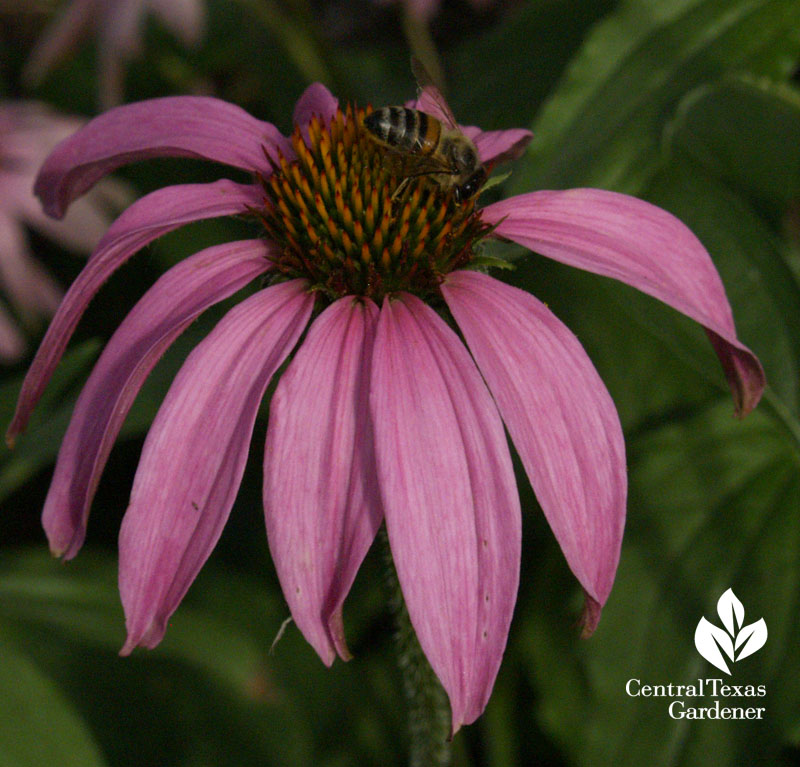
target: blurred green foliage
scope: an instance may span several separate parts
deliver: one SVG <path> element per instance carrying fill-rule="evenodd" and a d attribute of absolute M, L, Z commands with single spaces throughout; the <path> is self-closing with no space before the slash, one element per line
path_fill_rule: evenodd
<path fill-rule="evenodd" d="M 581 595 L 520 471 L 525 519 L 522 583 L 506 656 L 486 714 L 454 739 L 455 765 L 791 765 L 800 761 L 800 274 L 795 220 L 800 208 L 800 0 L 546 0 L 498 3 L 483 12 L 453 0 L 431 22 L 454 108 L 461 121 L 493 129 L 530 125 L 536 138 L 506 184 L 506 192 L 588 185 L 640 195 L 679 215 L 705 243 L 724 279 L 741 339 L 761 357 L 770 386 L 756 413 L 738 422 L 718 365 L 700 328 L 627 287 L 528 255 L 504 278 L 537 294 L 575 331 L 592 357 L 617 404 L 626 431 L 630 480 L 628 523 L 616 585 L 594 638 L 580 642 L 575 629 Z M 242 490 L 221 542 L 156 650 L 119 659 L 125 629 L 115 584 L 115 544 L 143 434 L 182 359 L 225 307 L 192 326 L 157 368 L 132 411 L 95 500 L 86 550 L 66 567 L 49 559 L 37 522 L 56 451 L 76 396 L 101 343 L 155 276 L 181 257 L 248 229 L 239 221 L 202 223 L 165 237 L 141 254 L 102 290 L 17 450 L 0 452 L 0 487 L 4 535 L 0 576 L 0 765 L 176 765 L 401 765 L 406 762 L 405 725 L 379 558 L 369 555 L 344 612 L 354 661 L 325 669 L 292 625 L 270 653 L 271 643 L 287 613 L 267 552 L 260 509 L 260 425 Z M 408 43 L 401 34 L 397 8 L 370 2 L 209 2 L 209 31 L 200 49 L 188 53 L 154 22 L 147 25 L 144 53 L 128 67 L 128 100 L 199 90 L 211 92 L 288 131 L 294 102 L 315 71 L 341 96 L 377 104 L 401 102 L 413 95 Z M 716 599 L 730 586 L 743 602 L 750 622 L 764 616 L 770 632 L 765 648 L 736 667 L 736 684 L 766 684 L 764 721 L 690 721 L 669 719 L 665 699 L 626 696 L 626 680 L 680 684 L 722 675 L 697 655 L 692 636 L 701 615 L 714 619 Z M 66 111 L 91 115 L 95 111 L 94 46 L 87 42 L 32 95 L 20 86 L 20 67 L 45 18 L 39 13 L 15 13 L 4 5 L 0 47 L 0 90 L 8 99 L 34 95 Z M 143 193 L 172 182 L 215 179 L 216 169 L 192 162 L 146 162 L 122 172 Z M 67 284 L 81 266 L 39 240 L 36 247 Z M 23 365 L 2 373 L 0 412 L 7 423 Z"/>

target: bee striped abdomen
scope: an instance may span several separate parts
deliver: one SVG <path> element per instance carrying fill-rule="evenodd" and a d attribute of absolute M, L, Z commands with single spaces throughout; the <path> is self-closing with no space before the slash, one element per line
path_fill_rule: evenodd
<path fill-rule="evenodd" d="M 364 126 L 377 140 L 391 148 L 400 151 L 422 154 L 431 154 L 437 147 L 441 133 L 441 125 L 439 121 L 420 111 L 404 107 L 391 106 L 379 109 L 364 117 Z"/>

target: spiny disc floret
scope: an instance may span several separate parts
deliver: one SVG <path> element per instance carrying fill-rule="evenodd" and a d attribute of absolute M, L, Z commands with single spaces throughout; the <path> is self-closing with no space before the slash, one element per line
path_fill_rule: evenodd
<path fill-rule="evenodd" d="M 265 228 L 268 238 L 278 245 L 281 253 L 276 259 L 276 273 L 286 278 L 302 277 L 331 301 L 348 294 L 368 297 L 380 302 L 385 295 L 402 289 L 427 300 L 438 293 L 438 286 L 446 273 L 469 264 L 475 244 L 491 228 L 481 222 L 472 200 L 458 203 L 434 181 L 424 176 L 404 181 L 401 164 L 403 158 L 374 142 L 363 127 L 364 110 L 348 107 L 344 113 L 339 109 L 327 126 L 314 116 L 307 128 L 307 139 L 297 126 L 290 138 L 296 157 L 292 160 L 279 156 L 269 177 L 260 179 L 265 192 L 264 208 L 255 211 Z"/>

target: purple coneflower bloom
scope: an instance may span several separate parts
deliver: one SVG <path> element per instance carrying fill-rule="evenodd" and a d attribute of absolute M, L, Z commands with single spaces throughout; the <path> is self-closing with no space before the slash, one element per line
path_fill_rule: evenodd
<path fill-rule="evenodd" d="M 24 79 L 31 85 L 37 85 L 92 29 L 96 30 L 98 41 L 98 68 L 100 103 L 105 109 L 123 101 L 123 64 L 141 49 L 142 29 L 146 13 L 151 10 L 187 47 L 196 44 L 203 34 L 205 23 L 205 7 L 202 0 L 72 0 L 66 9 L 52 21 L 33 50 L 23 72 Z"/>
<path fill-rule="evenodd" d="M 32 257 L 29 249 L 26 227 L 35 229 L 66 248 L 79 252 L 91 252 L 111 222 L 111 208 L 121 208 L 131 197 L 123 185 L 109 179 L 73 206 L 63 221 L 57 221 L 42 212 L 40 203 L 33 194 L 33 184 L 39 169 L 46 158 L 57 144 L 80 128 L 84 121 L 80 118 L 61 115 L 36 102 L 1 102 L 0 107 L 0 289 L 16 315 L 25 323 L 54 314 L 63 295 L 56 283 Z M 10 312 L 0 302 L 0 362 L 13 362 L 25 352 L 25 340 Z"/>
<path fill-rule="evenodd" d="M 9 436 L 20 433 L 88 302 L 111 273 L 150 240 L 191 221 L 225 215 L 251 216 L 267 236 L 208 248 L 173 267 L 143 297 L 111 338 L 77 402 L 42 515 L 53 553 L 71 559 L 83 543 L 88 512 L 106 458 L 138 388 L 166 348 L 201 311 L 265 274 L 269 283 L 228 313 L 184 362 L 147 436 L 120 536 L 120 588 L 129 633 L 122 653 L 158 644 L 173 613 L 220 536 L 240 483 L 259 404 L 274 372 L 295 351 L 271 401 L 264 465 L 264 502 L 269 546 L 294 621 L 325 663 L 348 656 L 342 620 L 342 604 L 380 524 L 384 520 L 405 601 L 422 648 L 450 697 L 453 730 L 474 720 L 485 708 L 504 650 L 518 585 L 521 541 L 520 507 L 504 423 L 563 552 L 586 595 L 585 628 L 591 632 L 609 593 L 617 565 L 625 515 L 626 477 L 623 436 L 613 402 L 577 338 L 535 297 L 471 268 L 476 243 L 485 236 L 508 238 L 562 262 L 623 280 L 679 309 L 705 327 L 720 358 L 741 415 L 756 405 L 765 381 L 758 359 L 738 341 L 720 278 L 701 243 L 675 217 L 639 199 L 593 189 L 533 192 L 478 209 L 473 199 L 460 204 L 429 179 L 415 179 L 393 200 L 398 184 L 384 149 L 366 135 L 360 109 L 342 109 L 323 85 L 312 85 L 297 103 L 290 139 L 231 104 L 202 97 L 165 98 L 121 107 L 100 116 L 54 151 L 42 169 L 36 187 L 47 211 L 56 216 L 100 178 L 124 163 L 159 155 L 204 158 L 253 172 L 252 185 L 228 181 L 163 188 L 137 201 L 113 224 L 60 306 L 26 379 Z M 523 130 L 488 132 L 464 127 L 487 164 L 519 154 L 531 135 Z M 444 120 L 440 108 L 423 95 L 418 107 Z M 443 316 L 449 312 L 466 344 Z"/>

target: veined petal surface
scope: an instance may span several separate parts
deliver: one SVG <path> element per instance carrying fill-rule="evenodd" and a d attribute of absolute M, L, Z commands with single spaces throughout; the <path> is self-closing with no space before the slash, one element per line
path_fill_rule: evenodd
<path fill-rule="evenodd" d="M 623 435 L 614 404 L 579 341 L 542 303 L 528 293 L 475 271 L 453 271 L 442 284 L 442 293 L 499 408 L 538 499 L 571 568 L 589 596 L 602 607 L 608 596 L 616 572 L 624 524 L 627 486 Z M 596 624 L 599 612 L 586 611 Z"/>
<path fill-rule="evenodd" d="M 519 501 L 507 441 L 497 409 L 465 347 L 434 311 L 413 296 L 404 293 L 383 302 L 373 358 L 371 408 L 375 432 L 376 460 L 390 545 L 409 614 L 423 650 L 452 702 L 452 732 L 477 718 L 486 705 L 504 651 L 519 579 L 521 532 Z"/>
<path fill-rule="evenodd" d="M 109 342 L 82 390 L 60 449 L 52 483 L 45 503 L 42 520 L 53 553 L 71 559 L 83 544 L 90 505 L 110 450 L 138 391 L 155 364 L 173 341 L 206 308 L 227 297 L 270 268 L 269 247 L 263 240 L 254 240 L 211 247 L 181 262 L 162 276 L 129 313 Z"/>
<path fill-rule="evenodd" d="M 64 297 L 43 339 L 25 378 L 19 397 L 16 410 L 6 436 L 9 444 L 25 429 L 30 415 L 46 386 L 88 304 L 100 288 L 127 259 L 147 244 L 168 232 L 193 221 L 246 212 L 247 207 L 261 203 L 261 193 L 256 186 L 238 184 L 225 180 L 208 184 L 173 186 L 153 192 L 134 203 L 114 222 Z"/>
<path fill-rule="evenodd" d="M 488 164 L 496 164 L 520 157 L 534 135 L 527 129 L 513 129 L 490 131 L 483 131 L 479 128 L 472 126 L 461 126 L 462 132 L 475 143 L 481 162 Z"/>
<path fill-rule="evenodd" d="M 707 251 L 691 231 L 675 217 L 654 205 L 627 195 L 595 189 L 573 189 L 564 191 L 542 191 L 519 195 L 490 205 L 482 210 L 482 219 L 496 225 L 495 234 L 517 242 L 543 255 L 573 266 L 620 280 L 668 304 L 704 326 L 720 359 L 734 397 L 737 413 L 744 416 L 757 405 L 765 384 L 764 372 L 756 356 L 737 339 L 731 310 L 719 275 Z"/>
<path fill-rule="evenodd" d="M 264 155 L 265 150 L 275 158 L 279 149 L 287 156 L 291 156 L 291 145 L 273 125 L 256 119 L 237 106 L 211 97 L 178 96 L 155 99 L 121 106 L 99 115 L 72 136 L 63 141 L 49 156 L 42 167 L 34 188 L 48 214 L 61 218 L 70 203 L 106 174 L 126 164 L 153 157 L 190 157 L 214 161 L 253 172 L 270 173 L 270 167 Z"/>
<path fill-rule="evenodd" d="M 232 309 L 186 360 L 162 404 L 145 441 L 128 508 L 120 532 L 120 592 L 125 613 L 128 636 L 121 654 L 128 654 L 137 644 L 152 648 L 162 639 L 169 616 L 173 613 L 219 538 L 237 493 L 245 465 L 257 411 L 271 377 L 292 350 L 309 319 L 314 300 L 303 280 L 295 280 L 264 289 Z"/>
<path fill-rule="evenodd" d="M 325 123 L 329 122 L 335 115 L 338 105 L 338 101 L 325 86 L 320 83 L 313 83 L 306 88 L 296 103 L 293 115 L 293 124 L 305 127 L 315 115 Z"/>
<path fill-rule="evenodd" d="M 372 429 L 369 413 L 369 379 L 378 309 L 373 302 L 344 297 L 327 308 L 313 323 L 304 342 L 278 384 L 271 403 L 264 464 L 264 500 L 267 535 L 275 566 L 295 623 L 326 664 L 331 665 L 336 653 L 348 660 L 341 615 L 342 605 L 383 518 L 375 471 Z"/>

